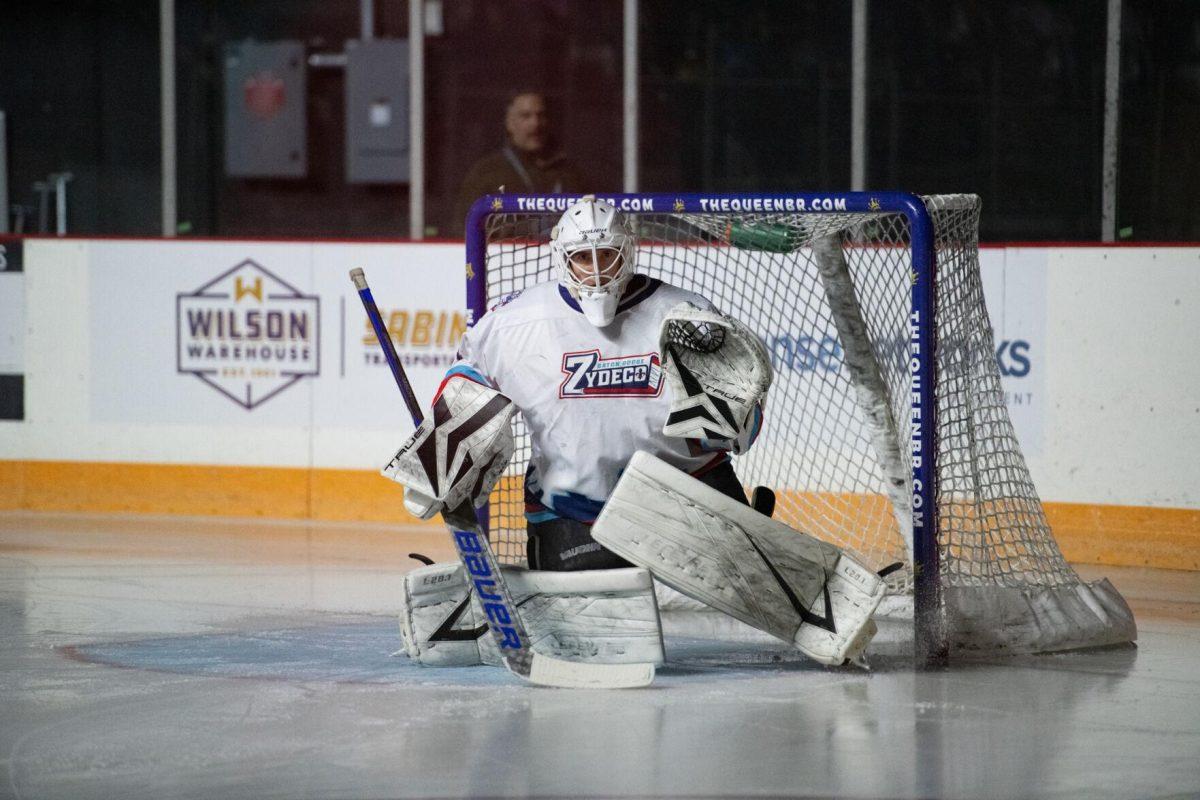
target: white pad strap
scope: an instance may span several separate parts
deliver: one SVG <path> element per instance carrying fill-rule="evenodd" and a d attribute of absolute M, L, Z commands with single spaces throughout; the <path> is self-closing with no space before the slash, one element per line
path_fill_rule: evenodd
<path fill-rule="evenodd" d="M 830 544 L 795 530 L 728 497 L 643 451 L 634 455 L 592 529 L 594 538 L 617 554 L 652 571 L 656 579 L 689 596 L 798 647 L 805 654 L 826 665 L 858 659 L 874 632 L 870 617 L 883 595 L 884 583 L 878 576 Z"/>
<path fill-rule="evenodd" d="M 663 663 L 662 634 L 652 580 L 647 570 L 636 568 L 566 572 L 535 571 L 504 566 L 503 573 L 536 652 L 558 658 L 604 664 Z M 477 598 L 471 595 L 461 563 L 444 563 L 418 568 L 405 575 L 400 621 L 404 649 L 410 657 L 427 666 L 501 665 L 502 661 L 493 637 L 487 636 L 486 618 Z"/>
<path fill-rule="evenodd" d="M 510 421 L 516 409 L 509 398 L 495 390 L 462 378 L 449 381 L 434 405 L 432 412 L 402 446 L 381 473 L 406 487 L 406 505 L 418 516 L 428 519 L 443 508 L 452 508 L 467 500 L 477 508 L 484 503 L 514 452 Z"/>
<path fill-rule="evenodd" d="M 704 310 L 685 302 L 674 307 L 664 319 L 660 333 L 660 350 L 670 389 L 671 405 L 663 433 L 670 436 L 718 441 L 725 440 L 732 447 L 756 422 L 755 409 L 770 387 L 773 375 L 769 354 L 760 339 L 741 323 L 715 311 Z"/>

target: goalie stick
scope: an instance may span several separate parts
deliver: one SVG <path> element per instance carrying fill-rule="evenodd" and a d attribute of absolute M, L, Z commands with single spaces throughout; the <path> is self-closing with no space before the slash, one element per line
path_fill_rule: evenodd
<path fill-rule="evenodd" d="M 488 627 L 510 672 L 535 684 L 567 688 L 633 688 L 649 685 L 656 671 L 653 664 L 590 664 L 557 659 L 534 652 L 495 556 L 469 499 L 442 513 L 443 519 L 449 528 L 459 557 L 471 578 L 473 588 L 479 597 L 488 619 Z M 376 305 L 362 269 L 354 268 L 350 274 L 394 378 L 416 426 L 423 422 L 423 414 Z"/>

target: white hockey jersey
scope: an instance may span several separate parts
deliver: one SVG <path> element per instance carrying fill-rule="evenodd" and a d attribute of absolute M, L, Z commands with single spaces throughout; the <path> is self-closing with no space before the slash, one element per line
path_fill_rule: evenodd
<path fill-rule="evenodd" d="M 702 296 L 638 274 L 628 284 L 613 322 L 602 329 L 590 324 L 569 292 L 557 282 L 539 284 L 505 298 L 464 335 L 457 360 L 445 379 L 466 378 L 490 385 L 512 399 L 525 418 L 531 436 L 532 452 L 526 479 L 526 516 L 534 522 L 560 516 L 592 523 L 633 454 L 642 449 L 689 473 L 702 472 L 728 458 L 727 451 L 710 449 L 701 442 L 666 436 L 661 432 L 670 407 L 658 347 L 661 321 L 670 309 L 685 300 L 708 310 L 714 306 Z"/>

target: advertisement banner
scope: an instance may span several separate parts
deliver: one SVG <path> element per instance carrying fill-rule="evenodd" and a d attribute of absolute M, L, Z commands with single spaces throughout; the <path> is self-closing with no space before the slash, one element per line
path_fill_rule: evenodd
<path fill-rule="evenodd" d="M 411 426 L 347 272 L 361 266 L 366 272 L 419 398 L 428 403 L 453 355 L 465 324 L 463 282 L 446 278 L 447 265 L 461 262 L 461 246 L 443 245 L 204 242 L 196 243 L 97 242 L 92 245 L 90 289 L 91 410 L 94 421 L 110 422 L 299 428 L 322 427 L 407 429 Z"/>
<path fill-rule="evenodd" d="M 173 423 L 203 425 L 302 426 L 310 421 L 312 380 L 320 376 L 322 367 L 321 304 L 313 289 L 311 245 L 280 243 L 105 242 L 92 243 L 89 276 L 91 411 L 94 421 L 150 424 Z"/>
<path fill-rule="evenodd" d="M 997 365 L 1000 371 L 1002 388 L 1019 444 L 1026 456 L 1040 455 L 1043 444 L 1043 421 L 1045 413 L 1044 375 L 1046 360 L 1046 286 L 1047 252 L 1044 248 L 981 249 L 980 260 L 985 299 L 994 330 Z"/>
<path fill-rule="evenodd" d="M 23 249 L 21 240 L 0 241 L 0 374 L 21 374 L 24 370 L 25 288 L 23 266 Z"/>
<path fill-rule="evenodd" d="M 348 431 L 345 448 L 324 442 L 319 449 L 336 463 L 359 463 L 359 451 L 375 452 L 354 431 L 386 431 L 388 447 L 398 444 L 412 425 L 347 273 L 354 267 L 364 268 L 383 317 L 422 405 L 427 406 L 451 362 L 467 322 L 461 244 L 101 241 L 90 244 L 90 413 L 96 422 Z M 1040 452 L 1042 444 L 1046 250 L 985 248 L 981 253 L 984 290 L 996 336 L 996 355 L 1004 391 L 1020 444 L 1028 455 Z M 776 392 L 814 392 L 843 367 L 841 346 L 831 323 L 819 328 L 771 330 L 767 342 L 777 373 Z M 768 422 L 759 447 L 764 450 L 784 444 L 780 437 L 820 444 L 819 431 L 797 430 L 820 422 L 802 419 L 789 428 Z M 753 309 L 728 308 L 730 314 L 751 313 Z"/>
<path fill-rule="evenodd" d="M 348 273 L 355 266 L 364 270 L 374 297 L 421 406 L 428 408 L 447 368 L 454 362 L 458 343 L 466 326 L 462 245 L 450 244 L 317 244 L 312 249 L 316 274 L 315 291 L 321 296 L 330 332 L 327 368 L 314 395 L 313 420 L 322 427 L 373 428 L 411 432 L 412 423 Z"/>

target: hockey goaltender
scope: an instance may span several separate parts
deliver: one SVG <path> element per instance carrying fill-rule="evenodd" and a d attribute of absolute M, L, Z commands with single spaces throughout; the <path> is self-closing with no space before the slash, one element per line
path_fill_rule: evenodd
<path fill-rule="evenodd" d="M 771 518 L 771 492 L 756 491 L 754 506 L 748 504 L 730 458 L 749 449 L 760 431 L 773 369 L 759 338 L 738 321 L 722 314 L 704 297 L 636 272 L 637 242 L 629 221 L 609 203 L 588 195 L 569 207 L 552 231 L 550 247 L 558 278 L 506 297 L 463 336 L 457 362 L 450 368 L 423 423 L 383 471 L 405 487 L 405 507 L 425 519 L 466 502 L 483 505 L 514 451 L 510 418 L 519 409 L 529 429 L 532 451 L 525 484 L 528 568 L 506 567 L 503 574 L 535 650 L 556 658 L 606 664 L 663 663 L 663 642 L 656 585 L 660 593 L 678 593 L 790 643 L 821 664 L 859 663 L 876 627 L 870 618 L 884 593 L 881 577 L 836 548 Z M 443 666 L 502 662 L 461 563 L 428 564 L 406 575 L 400 625 L 407 654 L 421 664 Z"/>

